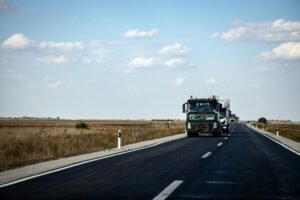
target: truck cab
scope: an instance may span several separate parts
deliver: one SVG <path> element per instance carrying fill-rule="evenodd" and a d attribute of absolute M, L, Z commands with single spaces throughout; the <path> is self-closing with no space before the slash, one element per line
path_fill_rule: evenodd
<path fill-rule="evenodd" d="M 200 98 L 202 99 L 194 98 L 190 98 L 187 102 L 183 104 L 183 112 L 186 113 L 186 130 L 188 137 L 191 137 L 201 135 L 201 134 L 206 135 L 220 136 L 222 132 L 221 130 L 220 121 L 220 113 L 219 115 L 220 104 L 217 99 L 218 98 L 215 97 L 211 98 Z"/>

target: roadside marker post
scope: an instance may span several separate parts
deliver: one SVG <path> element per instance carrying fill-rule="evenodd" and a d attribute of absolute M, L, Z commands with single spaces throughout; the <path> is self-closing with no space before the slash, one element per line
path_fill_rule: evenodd
<path fill-rule="evenodd" d="M 276 132 L 276 136 L 279 136 L 279 129 L 277 127 Z"/>
<path fill-rule="evenodd" d="M 118 137 L 117 146 L 118 144 L 118 149 L 122 148 L 121 147 L 121 130 L 118 130 L 117 137 Z"/>

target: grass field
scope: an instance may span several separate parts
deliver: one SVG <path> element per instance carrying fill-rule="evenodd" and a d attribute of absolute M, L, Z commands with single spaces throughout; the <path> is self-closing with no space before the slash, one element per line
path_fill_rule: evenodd
<path fill-rule="evenodd" d="M 122 130 L 122 145 L 178 134 L 184 132 L 184 121 L 174 121 L 169 124 L 163 121 L 129 120 L 95 120 L 83 121 L 88 125 L 88 129 L 77 129 L 76 124 L 80 121 L 70 120 L 0 120 L 0 171 L 24 165 L 52 159 L 107 149 L 113 148 L 117 146 L 117 130 Z"/>
<path fill-rule="evenodd" d="M 261 123 L 255 123 L 252 125 L 256 125 L 259 129 L 264 128 L 264 130 L 268 131 L 275 134 L 277 129 L 279 130 L 279 135 L 293 140 L 299 142 L 300 142 L 300 124 L 290 123 L 267 123 L 266 125 Z"/>

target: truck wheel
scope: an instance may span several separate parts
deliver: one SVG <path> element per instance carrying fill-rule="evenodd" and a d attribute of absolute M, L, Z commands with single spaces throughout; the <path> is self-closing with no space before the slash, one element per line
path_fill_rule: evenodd
<path fill-rule="evenodd" d="M 187 136 L 189 137 L 193 137 L 195 135 L 191 132 L 187 132 Z"/>
<path fill-rule="evenodd" d="M 221 137 L 222 135 L 222 129 L 220 128 L 215 131 L 215 135 L 213 136 Z"/>
<path fill-rule="evenodd" d="M 228 133 L 229 132 L 228 128 L 230 127 L 226 126 L 226 129 L 223 129 L 224 134 L 225 133 Z"/>
<path fill-rule="evenodd" d="M 220 136 L 220 130 L 219 129 L 215 129 L 214 131 L 213 129 L 213 136 L 216 137 Z"/>

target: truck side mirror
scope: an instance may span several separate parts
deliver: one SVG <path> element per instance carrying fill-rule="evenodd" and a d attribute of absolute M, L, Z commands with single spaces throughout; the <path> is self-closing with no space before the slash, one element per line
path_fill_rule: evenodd
<path fill-rule="evenodd" d="M 188 104 L 184 103 L 182 106 L 182 112 L 185 113 L 186 111 L 186 105 Z"/>

